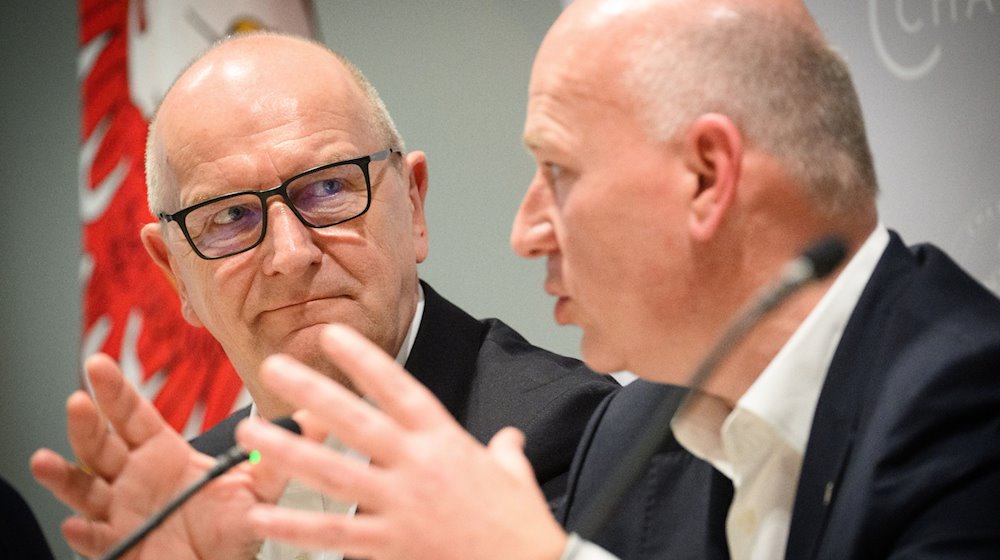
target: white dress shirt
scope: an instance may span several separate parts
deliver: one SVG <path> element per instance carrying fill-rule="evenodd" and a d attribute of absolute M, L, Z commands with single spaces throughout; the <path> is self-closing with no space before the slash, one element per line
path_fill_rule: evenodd
<path fill-rule="evenodd" d="M 302 510 L 341 514 L 352 516 L 357 512 L 357 504 L 338 501 L 312 489 L 297 480 L 291 479 L 278 502 L 279 506 Z M 338 551 L 307 551 L 290 544 L 272 540 L 265 540 L 257 556 L 257 560 L 343 560 L 343 553 Z M 404 365 L 412 348 L 422 317 L 424 306 L 424 292 L 419 285 L 419 297 L 417 307 L 404 341 L 396 358 L 397 363 Z M 331 436 L 323 443 L 328 447 L 357 460 L 367 462 L 369 458 L 348 448 Z M 251 415 L 257 415 L 256 406 L 251 404 Z"/>
<path fill-rule="evenodd" d="M 677 441 L 694 455 L 709 463 L 733 481 L 734 497 L 727 517 L 726 534 L 731 558 L 735 560 L 772 560 L 784 557 L 794 499 L 813 416 L 828 369 L 847 323 L 889 240 L 887 229 L 880 223 L 810 313 L 731 411 L 721 399 L 704 393 L 693 400 L 685 415 L 674 420 L 672 427 Z M 571 542 L 574 553 L 564 556 L 564 560 L 604 560 L 614 557 L 592 543 Z"/>

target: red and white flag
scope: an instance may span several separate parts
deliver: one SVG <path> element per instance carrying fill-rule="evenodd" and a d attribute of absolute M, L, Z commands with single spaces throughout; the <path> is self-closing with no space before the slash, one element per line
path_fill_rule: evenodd
<path fill-rule="evenodd" d="M 193 59 L 216 40 L 234 32 L 258 29 L 269 29 L 313 37 L 312 10 L 308 1 L 276 0 L 80 0 L 80 44 L 78 71 L 82 93 L 81 143 L 79 181 L 83 252 L 80 273 L 84 291 L 82 356 L 102 351 L 118 359 L 131 382 L 154 404 L 172 426 L 190 437 L 213 425 L 247 400 L 242 384 L 218 343 L 205 329 L 188 326 L 180 312 L 179 301 L 171 285 L 146 254 L 138 233 L 143 224 L 153 221 L 146 204 L 143 157 L 148 121 L 165 90 Z"/>

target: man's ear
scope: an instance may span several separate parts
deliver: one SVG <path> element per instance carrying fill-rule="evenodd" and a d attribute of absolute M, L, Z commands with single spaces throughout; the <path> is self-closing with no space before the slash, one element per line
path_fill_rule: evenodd
<path fill-rule="evenodd" d="M 426 258 L 429 250 L 428 237 L 428 232 L 424 207 L 428 186 L 428 173 L 426 155 L 419 150 L 405 154 L 404 176 L 408 181 L 408 195 L 411 203 L 413 232 L 413 237 L 417 263 L 423 262 Z"/>
<path fill-rule="evenodd" d="M 691 194 L 689 227 L 693 238 L 704 241 L 712 238 L 715 234 L 735 199 L 741 176 L 741 166 L 743 155 L 743 138 L 735 124 L 726 116 L 714 113 L 699 116 L 685 133 L 682 147 L 685 164 L 691 172 L 697 175 L 697 187 Z"/>
<path fill-rule="evenodd" d="M 155 222 L 145 224 L 140 231 L 141 240 L 147 252 L 151 258 L 177 292 L 181 305 L 182 314 L 187 322 L 196 327 L 204 326 L 191 305 L 183 281 L 175 271 L 175 266 L 166 245 L 161 224 Z"/>

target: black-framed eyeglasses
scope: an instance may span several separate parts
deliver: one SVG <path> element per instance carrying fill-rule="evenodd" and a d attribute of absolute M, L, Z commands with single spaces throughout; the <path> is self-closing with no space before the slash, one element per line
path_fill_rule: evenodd
<path fill-rule="evenodd" d="M 206 260 L 220 259 L 250 250 L 263 242 L 267 227 L 267 199 L 279 195 L 303 224 L 312 228 L 325 228 L 346 222 L 361 216 L 369 209 L 371 202 L 370 162 L 383 160 L 400 151 L 389 148 L 370 155 L 320 166 L 295 175 L 274 188 L 262 191 L 243 191 L 231 193 L 198 203 L 171 214 L 160 213 L 156 216 L 161 220 L 176 222 L 196 254 Z"/>

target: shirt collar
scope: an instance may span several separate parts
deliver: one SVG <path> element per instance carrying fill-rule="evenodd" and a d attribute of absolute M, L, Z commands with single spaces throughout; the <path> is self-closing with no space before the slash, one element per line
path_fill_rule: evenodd
<path fill-rule="evenodd" d="M 736 409 L 748 412 L 771 426 L 801 455 L 807 443 L 813 415 L 832 357 L 854 308 L 889 241 L 888 232 L 883 224 L 879 223 L 816 306 L 738 402 Z M 692 400 L 684 417 L 675 419 L 672 424 L 676 439 L 694 455 L 708 462 L 732 479 L 733 470 L 723 450 L 722 437 L 723 424 L 735 417 L 722 400 L 706 393 Z"/>
<path fill-rule="evenodd" d="M 414 315 L 405 338 L 396 357 L 396 362 L 404 367 L 411 351 L 421 322 L 425 304 L 425 297 L 422 285 L 418 283 L 418 299 Z"/>
<path fill-rule="evenodd" d="M 879 224 L 862 245 L 812 311 L 737 403 L 737 407 L 747 410 L 772 426 L 800 453 L 804 452 L 812 421 L 813 414 L 828 370 L 847 323 L 866 285 L 889 241 L 889 236 L 885 227 Z"/>

